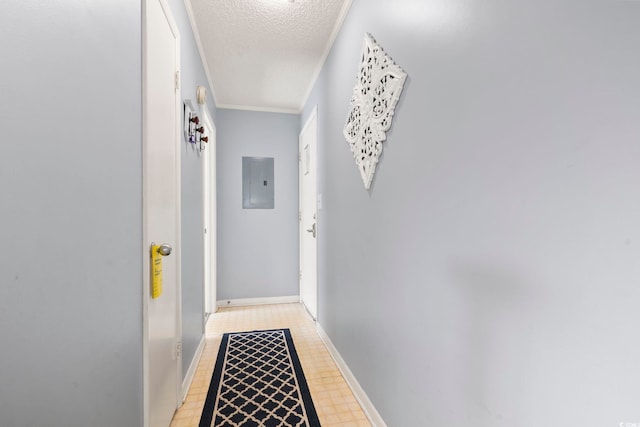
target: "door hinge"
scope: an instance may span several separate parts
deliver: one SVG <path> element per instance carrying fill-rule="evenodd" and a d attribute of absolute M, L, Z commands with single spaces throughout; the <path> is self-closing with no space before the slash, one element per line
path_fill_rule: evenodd
<path fill-rule="evenodd" d="M 176 356 L 176 359 L 180 358 L 182 354 L 182 342 L 180 341 L 179 340 L 176 344 L 175 352 Z"/>
<path fill-rule="evenodd" d="M 178 69 L 175 73 L 175 90 L 179 90 L 180 88 L 180 72 Z"/>
<path fill-rule="evenodd" d="M 302 213 L 303 212 L 299 211 L 298 220 L 301 221 L 302 221 Z"/>
<path fill-rule="evenodd" d="M 301 162 L 302 156 L 301 158 L 301 154 L 299 151 L 298 156 L 298 162 Z"/>
<path fill-rule="evenodd" d="M 207 229 L 205 226 L 204 230 L 204 234 L 207 234 Z"/>
<path fill-rule="evenodd" d="M 299 271 L 299 279 L 301 282 L 302 278 L 302 271 Z"/>

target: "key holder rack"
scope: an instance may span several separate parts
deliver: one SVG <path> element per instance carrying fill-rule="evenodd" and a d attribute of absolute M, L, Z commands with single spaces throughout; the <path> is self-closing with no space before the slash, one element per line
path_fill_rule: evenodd
<path fill-rule="evenodd" d="M 184 136 L 186 142 L 193 144 L 199 152 L 204 150 L 209 139 L 205 132 L 205 128 L 201 123 L 196 109 L 193 105 L 191 100 L 185 100 L 183 110 Z"/>
<path fill-rule="evenodd" d="M 183 115 L 184 131 L 185 141 L 194 144 L 196 143 L 196 131 L 200 121 L 197 113 L 191 101 L 192 100 L 185 100 L 183 106 Z"/>

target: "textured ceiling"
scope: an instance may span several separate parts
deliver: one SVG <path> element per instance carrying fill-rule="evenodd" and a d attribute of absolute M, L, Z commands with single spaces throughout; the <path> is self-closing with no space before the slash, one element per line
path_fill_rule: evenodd
<path fill-rule="evenodd" d="M 349 0 L 230 0 L 190 0 L 193 19 L 195 23 L 218 107 L 291 112 L 299 112 L 346 12 L 350 4 Z"/>

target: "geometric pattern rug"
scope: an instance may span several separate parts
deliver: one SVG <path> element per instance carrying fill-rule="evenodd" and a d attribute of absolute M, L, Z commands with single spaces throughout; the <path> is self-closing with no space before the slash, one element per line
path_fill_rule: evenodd
<path fill-rule="evenodd" d="M 225 333 L 222 339 L 210 387 L 206 399 L 199 427 L 270 427 L 281 426 L 304 427 L 319 427 L 320 425 L 294 345 L 289 329 L 233 333 Z"/>

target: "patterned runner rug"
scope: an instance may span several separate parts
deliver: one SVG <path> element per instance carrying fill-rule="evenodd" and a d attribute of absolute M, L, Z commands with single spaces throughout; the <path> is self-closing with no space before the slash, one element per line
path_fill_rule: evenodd
<path fill-rule="evenodd" d="M 205 403 L 199 427 L 263 427 L 287 426 L 302 427 L 319 427 L 320 425 L 294 345 L 289 329 L 272 330 L 224 334 L 220 347 L 211 383 Z"/>

